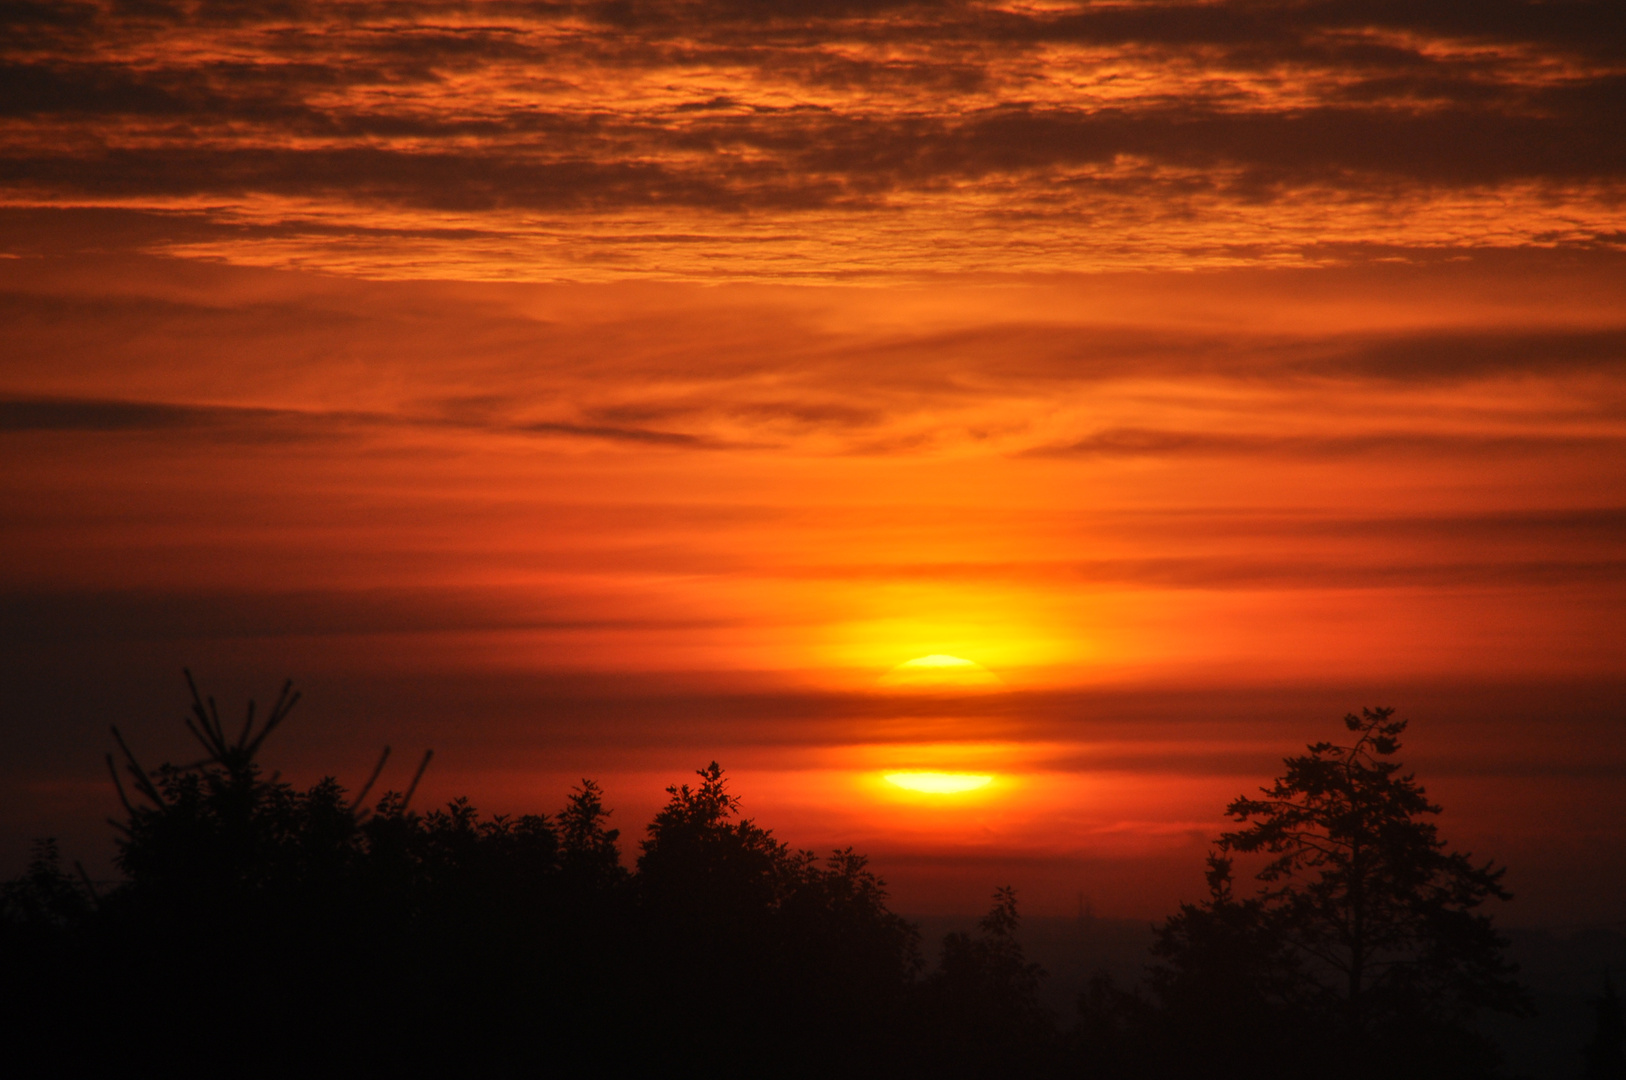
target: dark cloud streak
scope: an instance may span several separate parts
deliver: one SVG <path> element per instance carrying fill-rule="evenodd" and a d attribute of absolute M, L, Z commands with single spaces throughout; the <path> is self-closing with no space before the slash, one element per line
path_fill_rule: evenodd
<path fill-rule="evenodd" d="M 449 417 L 228 406 L 206 406 L 156 402 L 54 398 L 0 398 L 0 434 L 37 432 L 72 433 L 180 433 L 188 437 L 211 440 L 328 440 L 370 428 L 474 430 L 487 433 L 553 437 L 701 449 L 725 445 L 696 435 L 638 427 L 552 422 L 513 424 L 461 420 Z"/>
<path fill-rule="evenodd" d="M 517 598 L 512 590 L 401 588 L 393 589 L 268 592 L 184 590 L 148 591 L 9 592 L 0 597 L 0 637 L 10 649 L 34 649 L 50 643 L 125 641 L 186 641 L 431 634 L 504 631 L 567 631 L 633 629 L 691 630 L 722 625 L 715 620 L 665 618 L 644 614 L 634 617 L 584 613 L 593 606 L 571 598 L 529 594 Z"/>
<path fill-rule="evenodd" d="M 1432 431 L 1378 430 L 1360 434 L 1311 435 L 1229 434 L 1221 432 L 1117 428 L 1100 430 L 1076 442 L 1026 451 L 1030 456 L 1118 458 L 1265 457 L 1317 460 L 1365 457 L 1415 457 L 1436 460 L 1443 456 L 1525 457 L 1533 454 L 1580 451 L 1617 454 L 1626 449 L 1626 435 L 1570 436 L 1551 434 L 1526 435 L 1477 433 L 1456 435 Z"/>

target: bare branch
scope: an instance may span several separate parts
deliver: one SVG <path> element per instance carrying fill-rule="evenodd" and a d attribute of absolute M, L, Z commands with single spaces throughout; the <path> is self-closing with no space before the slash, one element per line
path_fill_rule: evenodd
<path fill-rule="evenodd" d="M 163 798 L 150 779 L 150 775 L 139 763 L 123 739 L 117 727 L 112 725 L 111 731 L 126 759 L 128 769 L 135 781 L 137 789 L 157 806 L 163 806 Z"/>
<path fill-rule="evenodd" d="M 214 698 L 210 695 L 207 699 L 209 715 L 206 719 L 207 725 L 210 729 L 218 745 L 224 750 L 226 746 L 224 739 L 222 726 L 219 717 L 218 707 Z"/>
<path fill-rule="evenodd" d="M 401 809 L 405 811 L 421 778 L 426 770 L 432 758 L 433 750 L 427 750 L 402 800 Z"/>
<path fill-rule="evenodd" d="M 111 753 L 104 754 L 104 756 L 119 798 L 127 813 L 134 816 L 136 811 L 128 798 L 118 773 L 116 764 Z"/>
<path fill-rule="evenodd" d="M 353 814 L 361 807 L 365 799 L 379 777 L 391 753 L 391 748 L 386 745 L 376 766 L 352 802 L 351 810 Z"/>
<path fill-rule="evenodd" d="M 301 698 L 301 694 L 292 690 L 292 680 L 288 680 L 284 684 L 276 702 L 260 732 L 244 749 L 251 759 L 259 747 L 269 735 L 283 720 Z"/>
<path fill-rule="evenodd" d="M 211 737 L 205 736 L 189 717 L 183 721 L 186 727 L 203 746 L 209 756 L 206 760 L 219 760 L 221 756 L 220 750 L 212 741 Z"/>
<path fill-rule="evenodd" d="M 189 669 L 183 669 L 192 697 L 192 711 L 204 734 L 200 734 L 193 726 L 191 721 L 187 721 L 187 726 L 204 744 L 205 748 L 214 760 L 220 760 L 224 758 L 227 748 L 220 728 L 216 706 L 212 697 L 205 699 L 199 690 Z"/>

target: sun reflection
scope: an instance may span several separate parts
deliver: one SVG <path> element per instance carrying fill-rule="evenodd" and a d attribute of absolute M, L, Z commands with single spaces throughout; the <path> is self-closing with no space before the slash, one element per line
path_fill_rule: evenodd
<path fill-rule="evenodd" d="M 932 794 L 956 794 L 974 790 L 987 786 L 993 779 L 992 775 L 979 774 L 932 772 L 898 772 L 884 775 L 884 779 L 895 786 L 917 792 Z"/>

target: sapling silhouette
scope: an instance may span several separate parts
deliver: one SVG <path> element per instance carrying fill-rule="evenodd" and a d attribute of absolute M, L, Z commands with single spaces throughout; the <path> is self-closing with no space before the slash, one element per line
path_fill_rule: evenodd
<path fill-rule="evenodd" d="M 22 935 L 30 931 L 55 932 L 77 924 L 88 916 L 97 902 L 95 891 L 80 868 L 77 877 L 64 871 L 57 842 L 53 837 L 35 842 L 26 872 L 20 878 L 0 884 L 0 926 Z"/>

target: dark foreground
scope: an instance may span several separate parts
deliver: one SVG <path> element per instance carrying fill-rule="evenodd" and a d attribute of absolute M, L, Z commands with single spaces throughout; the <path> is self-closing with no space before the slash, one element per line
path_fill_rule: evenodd
<path fill-rule="evenodd" d="M 1258 799 L 1238 799 L 1209 864 L 1210 895 L 1149 930 L 1096 921 L 1020 923 L 1014 893 L 1002 888 L 975 929 L 945 933 L 927 960 L 918 926 L 889 910 L 885 888 L 858 854 L 796 852 L 745 818 L 715 764 L 679 788 L 649 826 L 629 869 L 596 787 L 586 780 L 552 816 L 482 817 L 464 800 L 424 814 L 411 809 L 412 787 L 368 801 L 328 780 L 302 792 L 260 772 L 256 755 L 294 700 L 286 696 L 265 720 L 229 737 L 211 703 L 198 702 L 190 722 L 205 752 L 197 763 L 148 771 L 120 742 L 119 885 L 96 890 L 43 843 L 29 873 L 0 892 L 0 1008 L 7 1059 L 23 1076 L 130 1072 L 175 1075 L 541 1076 L 559 1074 L 800 1077 L 1473 1078 L 1506 1075 L 1622 1077 L 1620 1004 L 1600 982 L 1562 1000 L 1587 1014 L 1561 1037 L 1530 1026 L 1555 989 L 1522 985 L 1486 909 L 1502 897 L 1499 869 L 1450 851 L 1435 834 L 1424 790 L 1392 760 L 1404 725 L 1384 709 L 1347 720 L 1348 745 L 1314 744 Z M 1559 1038 L 1574 1039 L 1563 1061 L 1533 1072 L 1531 1054 L 1553 1054 Z M 1234 878 L 1239 858 L 1260 878 L 1245 889 Z M 1058 970 L 1048 982 L 1029 950 Z"/>

